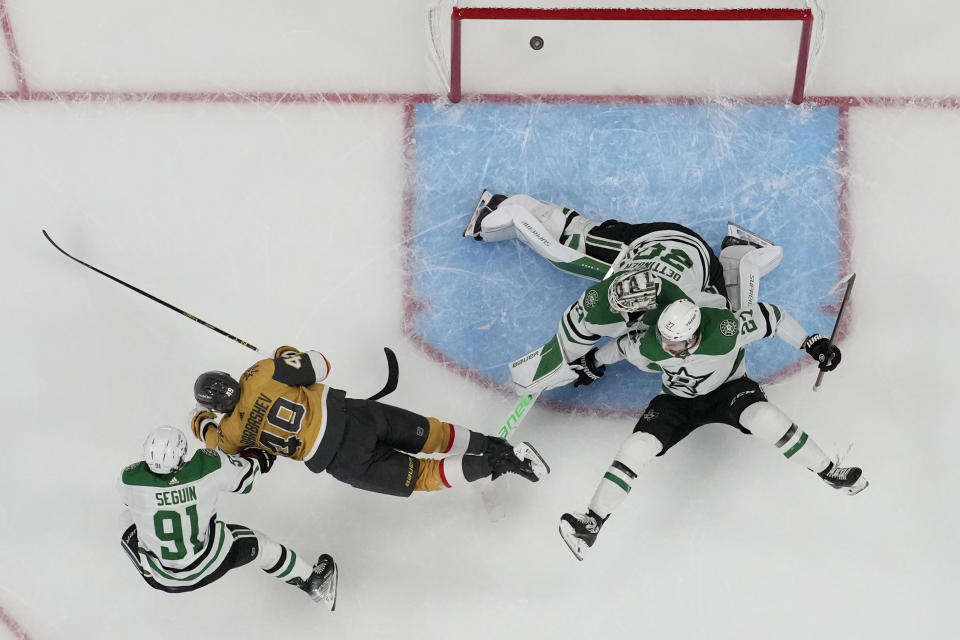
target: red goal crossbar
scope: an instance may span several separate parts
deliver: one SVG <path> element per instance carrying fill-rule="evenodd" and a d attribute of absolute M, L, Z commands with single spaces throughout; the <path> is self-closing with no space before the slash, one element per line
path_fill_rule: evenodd
<path fill-rule="evenodd" d="M 810 9 L 762 9 L 675 9 L 555 8 L 467 8 L 453 7 L 451 17 L 451 45 L 450 90 L 448 96 L 451 102 L 459 102 L 462 96 L 461 85 L 461 24 L 463 20 L 626 20 L 652 21 L 656 20 L 675 21 L 784 21 L 795 20 L 803 22 L 793 90 L 791 99 L 794 104 L 801 104 L 803 97 L 814 15 Z"/>

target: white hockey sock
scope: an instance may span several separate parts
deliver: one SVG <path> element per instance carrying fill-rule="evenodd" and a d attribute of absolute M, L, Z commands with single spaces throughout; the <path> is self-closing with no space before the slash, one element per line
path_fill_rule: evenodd
<path fill-rule="evenodd" d="M 624 441 L 618 453 L 600 482 L 588 507 L 601 517 L 605 519 L 620 505 L 632 488 L 632 484 L 640 470 L 662 450 L 662 445 L 653 435 L 641 432 L 635 432 Z"/>
<path fill-rule="evenodd" d="M 758 402 L 749 406 L 741 413 L 740 420 L 741 424 L 759 438 L 774 445 L 785 457 L 817 473 L 821 472 L 829 466 L 830 460 L 816 443 L 776 406 L 768 402 Z"/>
<path fill-rule="evenodd" d="M 445 486 L 451 488 L 463 485 L 467 483 L 483 477 L 478 470 L 476 473 L 472 467 L 481 468 L 484 461 L 478 456 L 468 456 L 459 455 L 445 457 L 440 461 L 439 468 L 440 477 Z M 465 472 L 464 466 L 465 463 L 472 468 Z M 468 475 L 472 477 L 469 480 Z"/>
<path fill-rule="evenodd" d="M 253 563 L 265 572 L 279 579 L 286 581 L 296 577 L 307 580 L 312 572 L 312 565 L 302 559 L 292 550 L 281 544 L 275 542 L 261 532 L 254 532 L 258 540 L 259 552 Z"/>

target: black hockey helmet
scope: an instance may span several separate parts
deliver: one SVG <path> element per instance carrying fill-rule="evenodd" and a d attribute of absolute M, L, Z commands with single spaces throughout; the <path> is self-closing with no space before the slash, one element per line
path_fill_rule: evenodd
<path fill-rule="evenodd" d="M 205 408 L 220 413 L 230 413 L 235 407 L 239 399 L 240 393 L 239 383 L 228 374 L 221 371 L 209 371 L 200 375 L 197 379 L 194 386 L 194 396 L 197 402 Z"/>

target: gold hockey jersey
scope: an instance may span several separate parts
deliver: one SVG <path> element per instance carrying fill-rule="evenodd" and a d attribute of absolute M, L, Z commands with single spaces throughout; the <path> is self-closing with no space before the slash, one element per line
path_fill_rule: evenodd
<path fill-rule="evenodd" d="M 261 360 L 253 364 L 240 376 L 240 398 L 234 410 L 222 418 L 219 424 L 219 448 L 228 454 L 234 454 L 247 447 L 255 446 L 277 455 L 305 462 L 312 471 L 319 472 L 325 469 L 336 452 L 342 438 L 344 426 L 344 392 L 321 383 L 329 369 L 326 358 L 317 351 L 305 352 L 286 346 L 276 350 L 274 358 Z M 194 433 L 202 438 L 203 428 L 196 429 L 196 417 Z M 315 363 L 310 358 L 319 358 L 324 361 Z"/>

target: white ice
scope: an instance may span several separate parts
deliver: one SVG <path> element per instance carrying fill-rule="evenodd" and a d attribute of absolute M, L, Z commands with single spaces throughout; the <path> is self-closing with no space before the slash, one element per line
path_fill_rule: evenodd
<path fill-rule="evenodd" d="M 848 202 L 857 282 L 854 317 L 841 366 L 814 395 L 810 368 L 769 389 L 770 395 L 827 449 L 864 465 L 872 486 L 854 499 L 840 495 L 762 444 L 720 427 L 706 427 L 647 469 L 584 563 L 576 563 L 555 531 L 561 512 L 583 508 L 632 422 L 536 410 L 521 428 L 555 469 L 539 486 L 511 481 L 505 520 L 490 523 L 474 490 L 447 491 L 404 500 L 362 492 L 282 460 L 249 496 L 224 497 L 220 517 L 262 530 L 306 555 L 330 551 L 341 563 L 340 601 L 333 615 L 249 566 L 193 594 L 172 596 L 148 589 L 118 546 L 116 477 L 138 454 L 143 436 L 155 425 L 187 419 L 194 376 L 210 367 L 240 372 L 258 355 L 66 259 L 42 239 L 41 228 L 78 257 L 266 350 L 285 343 L 324 350 L 333 364 L 332 384 L 362 398 L 380 387 L 384 373 L 381 346 L 392 345 L 402 362 L 396 404 L 477 428 L 492 428 L 512 407 L 512 397 L 484 388 L 428 357 L 403 334 L 404 111 L 401 103 L 341 104 L 331 94 L 444 93 L 427 54 L 422 3 L 397 0 L 327 3 L 197 0 L 186 2 L 0 0 L 8 46 L 0 48 L 0 175 L 3 229 L 0 235 L 4 405 L 0 514 L 0 638 L 463 638 L 850 638 L 955 637 L 960 489 L 954 373 L 960 353 L 952 337 L 958 314 L 955 262 L 960 78 L 954 31 L 960 10 L 937 1 L 848 0 L 830 5 L 826 38 L 807 87 L 807 96 L 870 96 L 872 103 L 850 109 Z M 327 96 L 317 101 L 205 102 L 202 95 L 259 93 Z M 198 100 L 150 100 L 152 92 L 197 93 Z M 18 80 L 44 99 L 23 99 Z"/>

